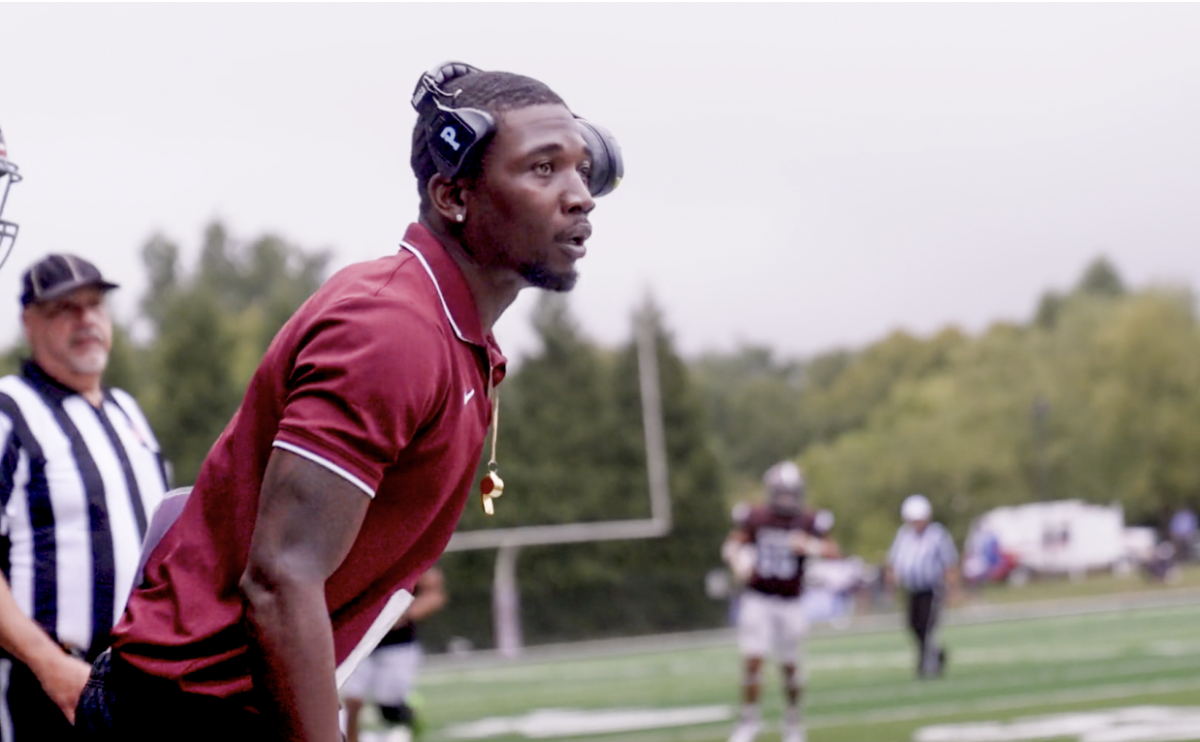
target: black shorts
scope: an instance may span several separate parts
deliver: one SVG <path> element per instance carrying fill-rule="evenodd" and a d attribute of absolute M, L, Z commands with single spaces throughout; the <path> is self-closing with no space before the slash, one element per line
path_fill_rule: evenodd
<path fill-rule="evenodd" d="M 96 661 L 76 712 L 76 739 L 91 742 L 160 742 L 166 738 L 176 742 L 257 742 L 274 739 L 275 735 L 261 715 L 248 710 L 243 705 L 223 698 L 183 692 L 173 681 L 148 675 L 129 665 L 110 652 L 105 652 Z"/>

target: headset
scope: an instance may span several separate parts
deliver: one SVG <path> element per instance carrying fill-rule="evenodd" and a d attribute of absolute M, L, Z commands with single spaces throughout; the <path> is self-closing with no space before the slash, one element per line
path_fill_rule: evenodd
<path fill-rule="evenodd" d="M 416 85 L 411 105 L 421 114 L 429 114 L 425 129 L 428 150 L 439 173 L 451 180 L 476 161 L 486 147 L 486 143 L 495 130 L 495 118 L 488 112 L 471 107 L 453 108 L 442 103 L 438 97 L 453 99 L 455 94 L 444 89 L 453 79 L 482 70 L 461 62 L 446 62 L 423 74 Z M 606 129 L 576 116 L 583 137 L 592 155 L 592 165 L 588 183 L 589 191 L 594 198 L 606 195 L 615 189 L 623 177 L 623 161 L 620 148 L 614 136 Z"/>

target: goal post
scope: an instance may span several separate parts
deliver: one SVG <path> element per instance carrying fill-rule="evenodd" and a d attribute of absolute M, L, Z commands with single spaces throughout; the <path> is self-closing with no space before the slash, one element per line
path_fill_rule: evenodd
<path fill-rule="evenodd" d="M 498 549 L 493 584 L 493 618 L 497 650 L 504 656 L 516 656 L 521 650 L 519 611 L 519 595 L 515 568 L 518 551 L 521 547 L 619 540 L 658 538 L 670 533 L 672 520 L 667 460 L 655 336 L 650 309 L 637 314 L 634 324 L 650 506 L 650 518 L 637 519 L 498 528 L 456 532 L 446 548 L 447 552 Z"/>

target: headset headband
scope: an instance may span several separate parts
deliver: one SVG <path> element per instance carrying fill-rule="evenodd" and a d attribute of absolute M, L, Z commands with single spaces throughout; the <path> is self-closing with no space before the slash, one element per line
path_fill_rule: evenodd
<path fill-rule="evenodd" d="M 436 67 L 421 75 L 415 90 L 412 104 L 415 109 L 420 110 L 425 97 L 430 93 L 438 94 L 453 98 L 457 93 L 449 93 L 441 87 L 456 78 L 470 73 L 483 71 L 478 68 L 465 63 L 450 61 Z"/>

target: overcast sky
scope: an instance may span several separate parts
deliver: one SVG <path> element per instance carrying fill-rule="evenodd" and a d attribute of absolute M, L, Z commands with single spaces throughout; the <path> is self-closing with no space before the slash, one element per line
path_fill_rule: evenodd
<path fill-rule="evenodd" d="M 0 273 L 0 343 L 16 338 L 20 271 L 47 251 L 86 255 L 123 286 L 115 301 L 117 317 L 128 321 L 145 286 L 139 248 L 157 231 L 196 254 L 204 225 L 217 218 L 247 241 L 268 230 L 304 247 L 332 249 L 335 267 L 392 252 L 416 211 L 416 191 L 408 162 L 412 89 L 420 72 L 447 58 L 538 77 L 562 95 L 575 112 L 610 128 L 624 147 L 627 180 L 592 214 L 595 230 L 571 304 L 586 333 L 604 344 L 627 339 L 632 308 L 653 293 L 685 353 L 766 343 L 787 357 L 862 345 L 898 327 L 925 334 L 951 323 L 975 332 L 996 320 L 1028 320 L 1043 290 L 1071 285 L 1091 258 L 1105 253 L 1130 282 L 1200 285 L 1200 4 L 645 5 L 14 5 L 0 2 L 0 126 L 26 181 L 14 187 L 4 216 L 22 224 L 15 255 Z M 531 348 L 532 289 L 501 320 L 496 334 L 511 356 Z"/>

